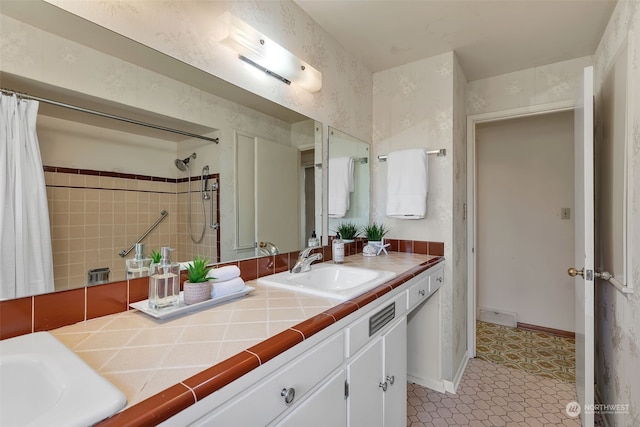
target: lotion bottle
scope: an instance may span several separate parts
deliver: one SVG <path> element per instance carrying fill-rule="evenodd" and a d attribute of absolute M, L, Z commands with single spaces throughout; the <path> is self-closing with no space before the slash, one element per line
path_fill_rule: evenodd
<path fill-rule="evenodd" d="M 154 310 L 168 308 L 177 307 L 179 303 L 180 287 L 180 270 L 179 263 L 171 263 L 171 253 L 174 249 L 167 247 L 162 247 L 161 252 L 162 258 L 160 263 L 155 265 L 152 273 L 149 279 L 149 307 Z"/>
<path fill-rule="evenodd" d="M 337 233 L 335 238 L 334 238 L 332 243 L 333 255 L 333 260 L 335 264 L 344 264 L 344 243 L 339 233 Z"/>

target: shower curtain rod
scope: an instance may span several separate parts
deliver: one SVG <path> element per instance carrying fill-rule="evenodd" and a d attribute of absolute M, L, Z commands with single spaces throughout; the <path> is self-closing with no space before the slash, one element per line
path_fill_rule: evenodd
<path fill-rule="evenodd" d="M 168 132 L 208 141 L 212 142 L 219 143 L 219 138 L 212 138 L 188 132 L 148 123 L 124 117 L 101 112 L 60 102 L 48 99 L 30 95 L 9 89 L 1 88 L 1 92 L 8 95 L 15 95 L 19 98 L 24 99 L 33 100 L 61 107 L 95 115 L 106 118 L 122 121 L 128 123 L 142 126 Z"/>

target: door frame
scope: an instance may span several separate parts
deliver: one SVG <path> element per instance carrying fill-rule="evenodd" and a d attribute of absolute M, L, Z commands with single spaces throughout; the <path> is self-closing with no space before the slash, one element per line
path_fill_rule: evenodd
<path fill-rule="evenodd" d="M 476 258 L 475 249 L 477 241 L 476 230 L 477 183 L 476 170 L 476 125 L 484 123 L 565 111 L 575 109 L 575 100 L 570 100 L 530 106 L 467 116 L 467 251 L 467 352 L 469 358 L 474 358 L 476 354 L 476 309 L 477 305 L 476 296 Z"/>

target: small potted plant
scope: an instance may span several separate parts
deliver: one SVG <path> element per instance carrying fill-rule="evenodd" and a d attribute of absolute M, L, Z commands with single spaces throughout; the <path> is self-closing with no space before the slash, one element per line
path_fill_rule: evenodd
<path fill-rule="evenodd" d="M 375 222 L 371 224 L 364 227 L 363 231 L 366 236 L 369 244 L 370 243 L 383 245 L 383 241 L 384 237 L 390 230 L 385 229 L 384 224 L 378 224 Z"/>
<path fill-rule="evenodd" d="M 346 243 L 353 242 L 358 235 L 359 235 L 360 231 L 356 224 L 351 222 L 343 222 L 336 227 L 335 231 L 340 234 L 341 239 Z"/>
<path fill-rule="evenodd" d="M 184 282 L 183 293 L 185 304 L 189 305 L 204 301 L 210 298 L 211 294 L 211 284 L 207 275 L 212 268 L 207 266 L 209 262 L 209 258 L 203 258 L 198 255 L 186 266 L 188 279 Z"/>

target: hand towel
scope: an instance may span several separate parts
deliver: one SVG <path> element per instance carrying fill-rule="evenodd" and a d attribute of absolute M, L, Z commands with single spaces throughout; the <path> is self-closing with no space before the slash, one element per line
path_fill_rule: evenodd
<path fill-rule="evenodd" d="M 232 279 L 224 281 L 218 282 L 213 282 L 212 285 L 211 297 L 214 298 L 225 296 L 240 291 L 245 287 L 245 283 L 241 277 L 237 277 Z"/>
<path fill-rule="evenodd" d="M 329 159 L 328 174 L 328 217 L 341 218 L 345 216 L 349 208 L 349 198 L 350 194 L 354 189 L 354 163 L 352 157 L 342 157 Z"/>
<path fill-rule="evenodd" d="M 236 266 L 230 265 L 212 269 L 208 272 L 207 276 L 212 283 L 227 281 L 239 277 L 241 273 L 239 268 Z"/>
<path fill-rule="evenodd" d="M 422 149 L 409 149 L 389 153 L 387 160 L 387 192 L 386 215 L 390 217 L 405 219 L 417 219 L 424 218 L 426 211 L 426 200 L 428 188 L 428 161 L 426 151 Z"/>

